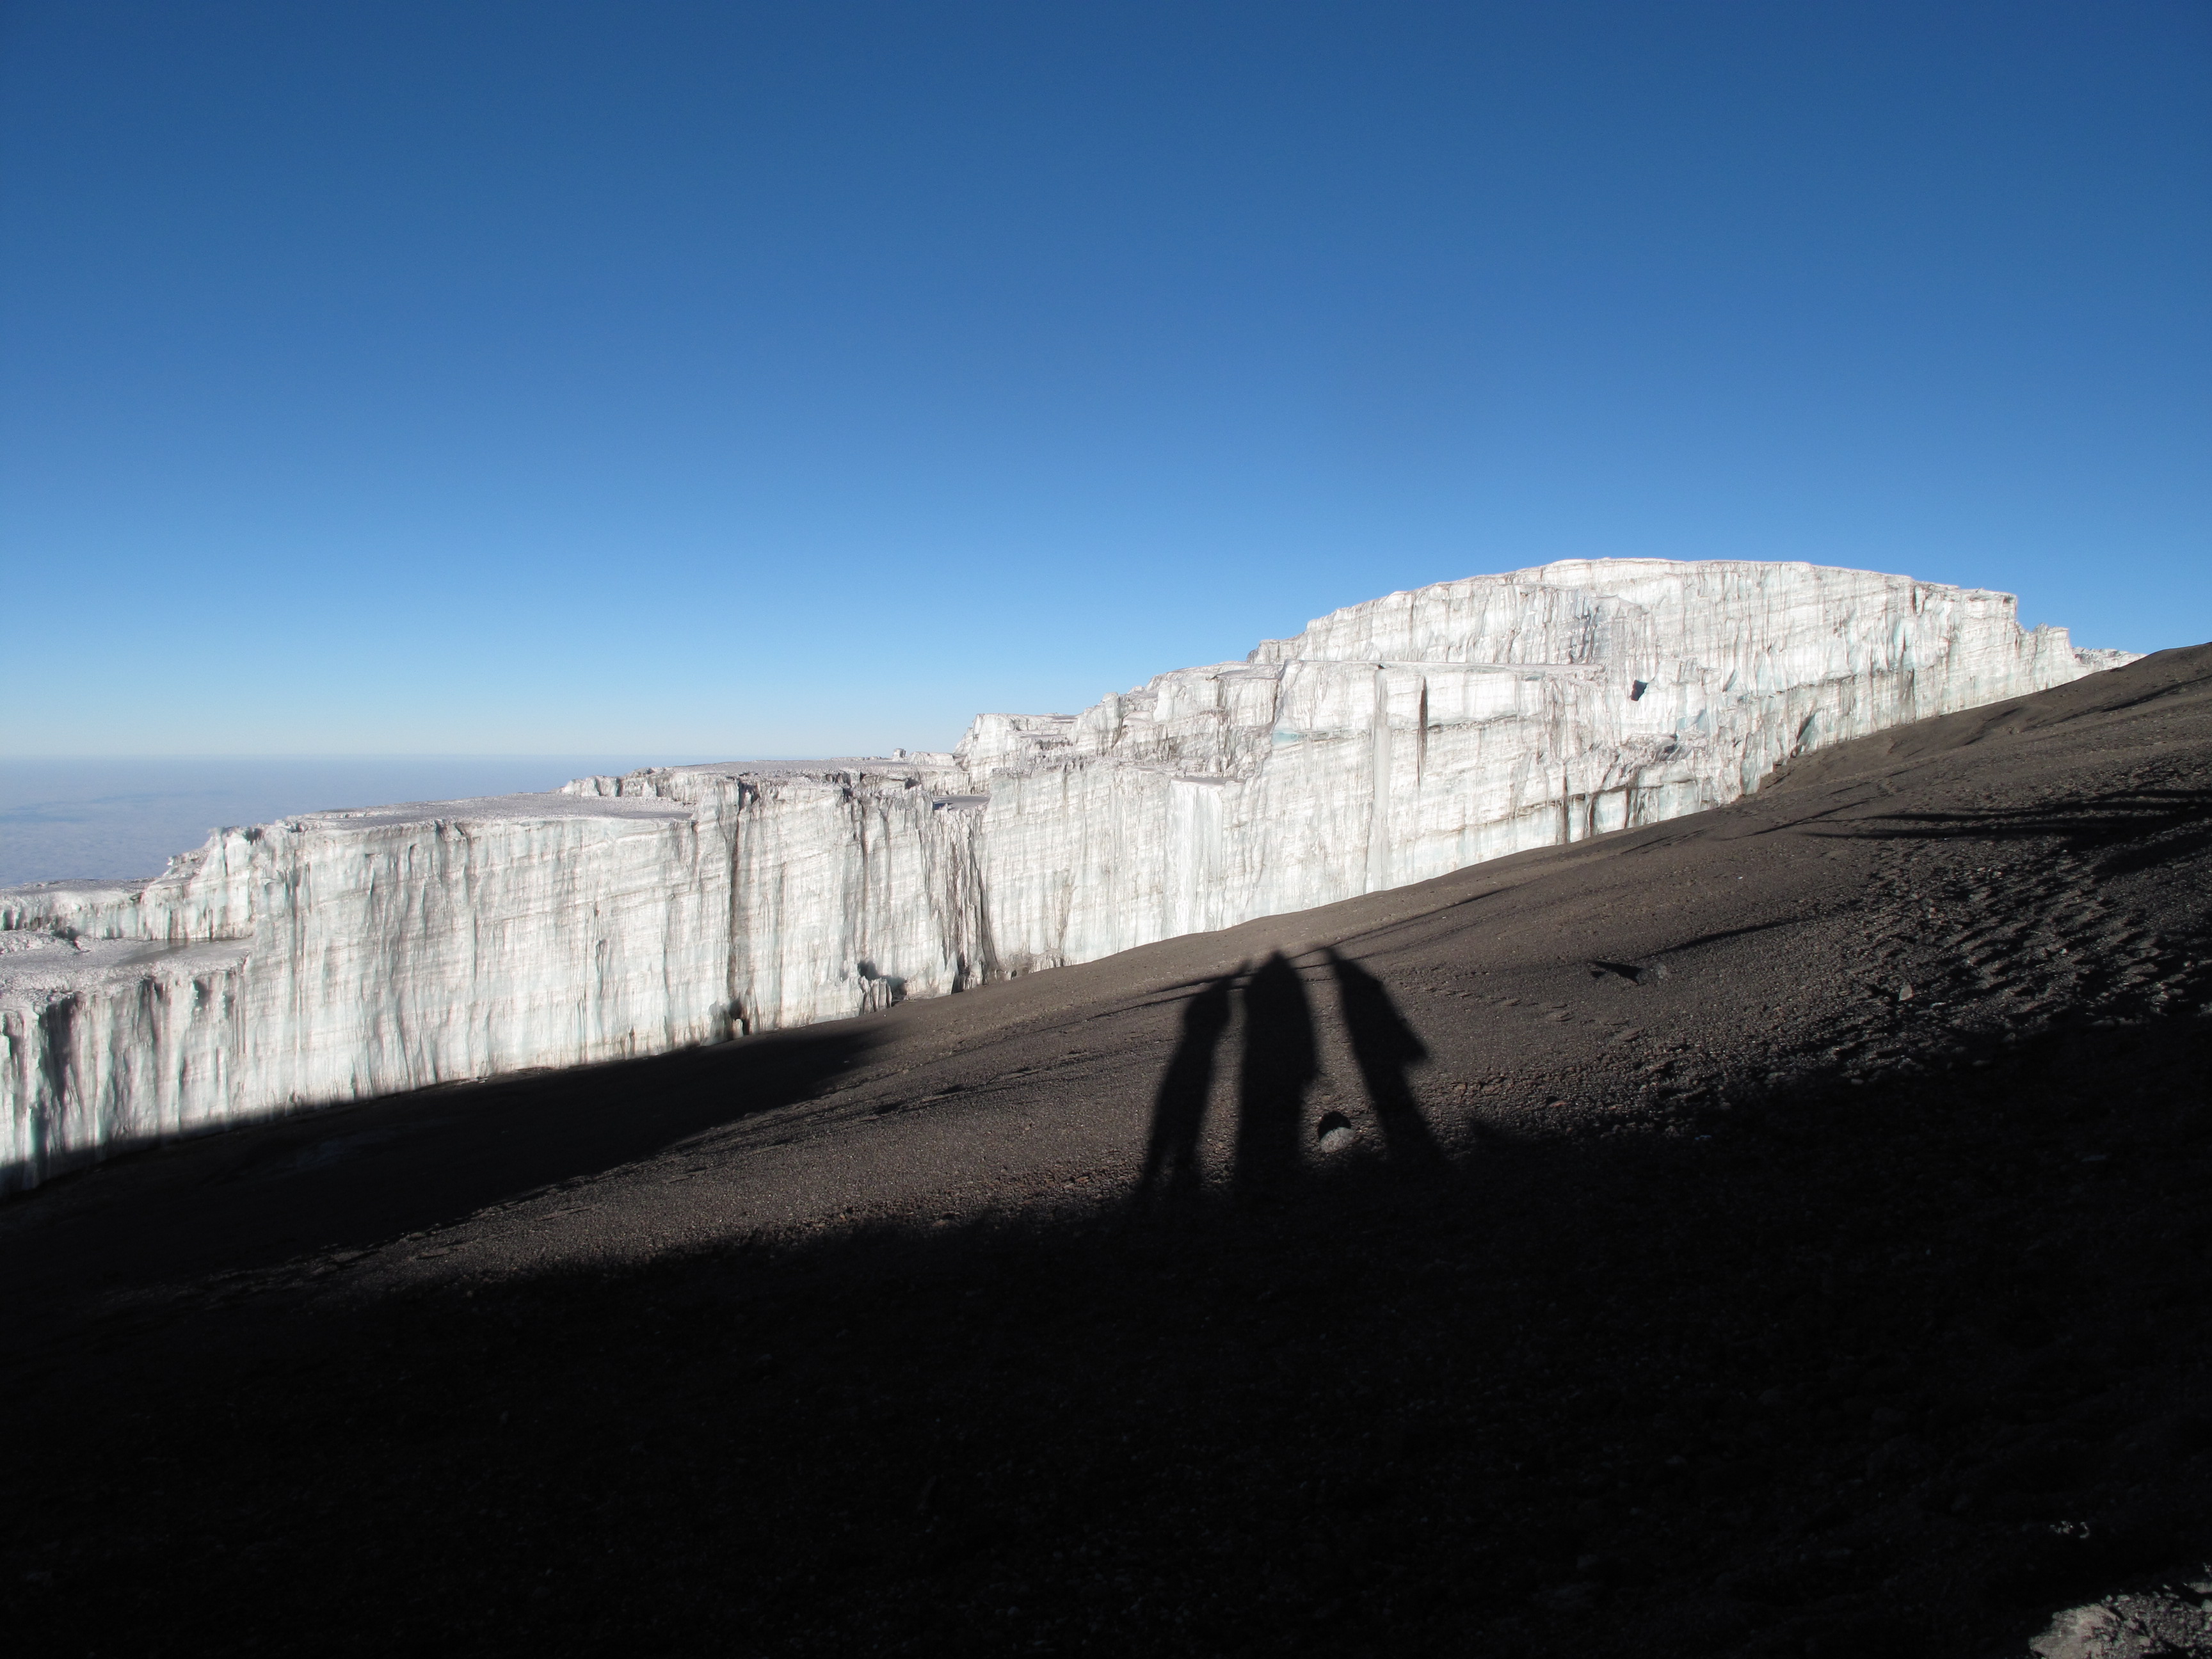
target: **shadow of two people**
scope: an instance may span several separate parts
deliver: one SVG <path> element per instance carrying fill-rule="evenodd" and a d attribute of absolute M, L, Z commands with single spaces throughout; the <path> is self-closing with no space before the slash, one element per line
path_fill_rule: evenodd
<path fill-rule="evenodd" d="M 1306 1094 L 1321 1073 L 1316 1024 L 1303 976 L 1289 959 L 1277 951 L 1248 975 L 1243 966 L 1201 987 L 1185 1007 L 1180 1039 L 1158 1087 L 1138 1196 L 1181 1202 L 1195 1197 L 1202 1186 L 1199 1148 L 1219 1047 L 1232 1017 L 1232 994 L 1242 981 L 1243 1038 L 1231 1187 L 1237 1197 L 1248 1200 L 1279 1193 L 1299 1179 L 1305 1168 L 1303 1144 Z M 1416 1104 L 1407 1073 L 1428 1054 L 1378 979 L 1333 949 L 1324 948 L 1352 1056 L 1392 1165 L 1411 1170 L 1443 1169 L 1447 1160 Z"/>

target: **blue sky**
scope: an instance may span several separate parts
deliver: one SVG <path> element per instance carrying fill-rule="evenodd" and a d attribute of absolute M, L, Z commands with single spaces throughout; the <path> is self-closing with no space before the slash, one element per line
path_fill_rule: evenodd
<path fill-rule="evenodd" d="M 2153 648 L 2212 638 L 2208 487 L 2212 9 L 2190 0 L 1451 3 L 683 4 L 15 0 L 0 15 L 0 514 L 12 648 L 0 659 L 1 752 L 20 755 L 618 752 L 707 758 L 946 745 L 977 708 L 1071 709 L 1170 667 L 1229 658 L 1337 605 L 1421 583 L 1577 555 L 1808 558 L 2020 592 L 2027 620 L 2072 623 L 2078 642 Z"/>

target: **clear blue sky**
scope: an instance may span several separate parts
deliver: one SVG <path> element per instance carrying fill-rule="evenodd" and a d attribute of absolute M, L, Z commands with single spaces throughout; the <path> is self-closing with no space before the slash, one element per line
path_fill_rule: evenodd
<path fill-rule="evenodd" d="M 16 0 L 0 12 L 0 508 L 8 627 L 0 749 L 19 755 L 564 751 L 797 755 L 949 744 L 976 708 L 1071 709 L 1166 668 L 1232 657 L 1336 605 L 1432 580 L 1589 554 L 1808 558 L 2020 592 L 2027 619 L 2073 623 L 2078 642 L 2152 648 L 2212 637 L 2207 471 L 2212 9 L 2197 0 L 1254 3 L 635 3 Z"/>

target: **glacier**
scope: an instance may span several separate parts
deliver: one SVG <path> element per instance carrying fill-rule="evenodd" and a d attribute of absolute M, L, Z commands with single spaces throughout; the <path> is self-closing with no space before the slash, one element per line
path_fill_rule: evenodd
<path fill-rule="evenodd" d="M 220 831 L 152 879 L 46 882 L 0 890 L 0 1186 L 21 1189 L 112 1150 L 315 1106 L 502 1073 L 641 1055 L 834 1018 L 1428 878 L 1498 856 L 1656 822 L 1735 799 L 1796 755 L 1889 726 L 2049 688 L 2133 657 L 2074 648 L 2064 629 L 2021 629 L 2012 595 L 1793 562 L 1580 560 L 1440 584 L 1344 608 L 1235 662 L 1171 672 L 1073 715 L 981 714 L 953 751 L 781 765 L 702 765 L 580 779 L 550 793 L 310 814 Z"/>

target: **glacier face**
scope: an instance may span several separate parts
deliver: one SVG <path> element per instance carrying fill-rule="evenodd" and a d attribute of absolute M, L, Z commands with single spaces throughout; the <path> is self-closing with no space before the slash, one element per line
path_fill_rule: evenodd
<path fill-rule="evenodd" d="M 219 833 L 152 880 L 47 883 L 0 891 L 0 1183 L 25 1187 L 103 1150 L 304 1107 L 518 1069 L 630 1056 L 833 1018 L 1430 878 L 1490 858 L 1694 811 L 1737 798 L 1793 755 L 1891 726 L 2051 687 L 2131 658 L 2073 649 L 2063 629 L 2021 630 L 2011 596 L 1798 563 L 1577 561 L 1434 586 L 1346 608 L 1235 663 L 1173 672 L 1074 715 L 980 715 L 954 752 L 795 766 L 678 768 L 580 780 L 556 793 L 318 814 Z"/>

